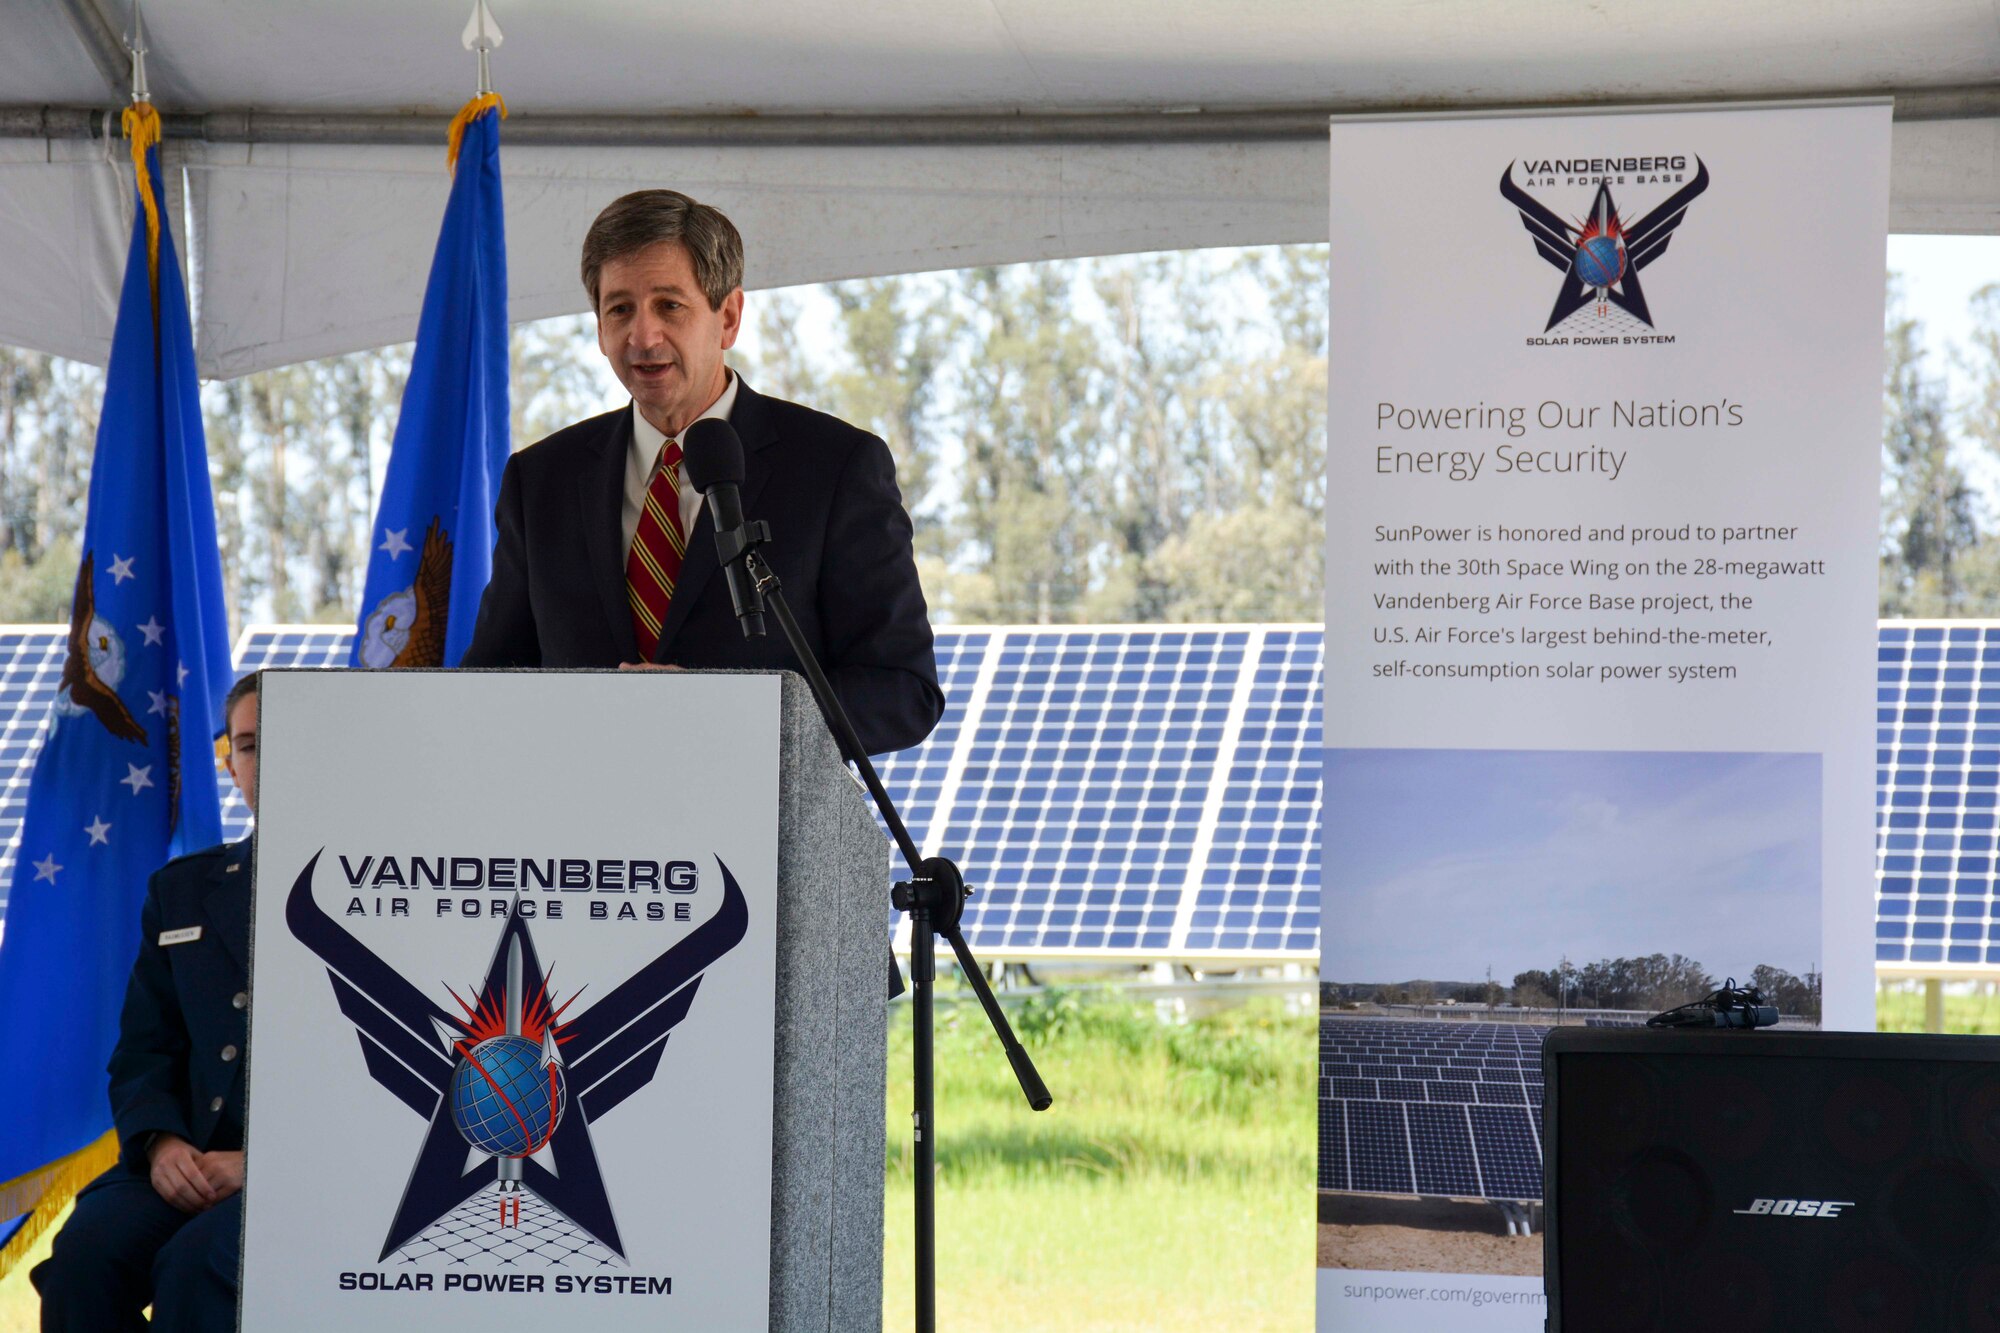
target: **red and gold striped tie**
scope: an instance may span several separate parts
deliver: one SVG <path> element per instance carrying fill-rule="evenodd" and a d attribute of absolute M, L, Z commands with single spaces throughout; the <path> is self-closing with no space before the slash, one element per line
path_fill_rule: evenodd
<path fill-rule="evenodd" d="M 652 660 L 682 564 L 686 541 L 682 525 L 678 484 L 679 445 L 669 439 L 649 485 L 627 562 L 627 583 L 635 633 L 642 660 Z"/>

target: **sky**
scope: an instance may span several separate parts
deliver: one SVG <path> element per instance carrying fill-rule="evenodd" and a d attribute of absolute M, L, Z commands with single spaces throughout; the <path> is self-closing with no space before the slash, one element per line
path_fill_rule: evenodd
<path fill-rule="evenodd" d="M 1747 976 L 1760 962 L 1798 973 L 1817 969 L 1820 943 L 1820 773 L 1817 755 L 1453 750 L 1332 750 L 1326 765 L 1322 977 L 1338 982 L 1479 981 L 1488 973 L 1504 985 L 1529 968 L 1547 970 L 1565 956 L 1578 967 L 1607 958 L 1680 953 L 1701 963 L 1718 979 Z"/>
<path fill-rule="evenodd" d="M 1967 309 L 1970 296 L 1983 285 L 2000 282 L 2000 237 L 1978 236 L 1893 235 L 1888 238 L 1888 268 L 1902 279 L 1905 310 L 1925 325 L 1930 347 L 1942 358 L 1949 346 L 1967 339 L 1972 331 Z"/>
<path fill-rule="evenodd" d="M 1932 370 L 1945 375 L 1955 400 L 1970 395 L 1971 386 L 1956 364 L 1952 350 L 1970 338 L 1969 299 L 1981 286 L 2000 282 L 2000 236 L 1892 235 L 1888 239 L 1888 270 L 1900 277 L 1903 311 L 1922 323 Z M 2000 459 L 1967 447 L 1958 459 L 1991 510 L 2000 511 Z"/>

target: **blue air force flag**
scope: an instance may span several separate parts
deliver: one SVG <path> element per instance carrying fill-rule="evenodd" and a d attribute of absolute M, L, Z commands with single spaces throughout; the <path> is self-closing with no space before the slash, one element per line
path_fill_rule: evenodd
<path fill-rule="evenodd" d="M 78 1174 L 108 1163 L 112 1152 L 106 1068 L 133 959 L 148 876 L 171 857 L 221 840 L 214 744 L 232 666 L 186 296 L 170 233 L 144 106 L 134 135 L 140 197 L 112 344 L 65 659 L 52 717 L 34 768 L 0 949 L 0 1069 L 15 1089 L 0 1137 L 0 1216 L 30 1211 L 75 1188 Z"/>
<path fill-rule="evenodd" d="M 454 123 L 454 177 L 422 308 L 417 338 L 371 542 L 372 550 L 351 664 L 366 668 L 455 666 L 471 639 L 479 600 L 491 574 L 494 505 L 510 446 L 506 272 L 499 151 L 500 99 L 487 95 L 467 105 Z"/>

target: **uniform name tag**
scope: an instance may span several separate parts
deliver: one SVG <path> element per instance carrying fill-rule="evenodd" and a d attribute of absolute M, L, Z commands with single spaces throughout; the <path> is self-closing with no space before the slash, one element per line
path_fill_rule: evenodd
<path fill-rule="evenodd" d="M 199 940 L 202 935 L 202 926 L 193 926 L 179 929 L 164 931 L 158 936 L 158 945 L 162 947 L 170 946 Z"/>

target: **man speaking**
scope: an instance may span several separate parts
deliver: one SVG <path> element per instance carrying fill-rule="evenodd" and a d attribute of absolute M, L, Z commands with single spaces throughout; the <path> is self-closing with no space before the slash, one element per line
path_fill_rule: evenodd
<path fill-rule="evenodd" d="M 602 667 L 646 663 L 709 668 L 797 668 L 783 637 L 744 639 L 719 572 L 711 520 L 680 466 L 682 436 L 700 418 L 726 418 L 743 442 L 745 469 L 740 495 L 747 519 L 768 521 L 774 537 L 764 552 L 867 751 L 879 753 L 910 747 L 929 734 L 942 712 L 931 633 L 890 453 L 882 440 L 824 413 L 757 394 L 723 364 L 741 329 L 743 252 L 740 234 L 722 213 L 672 190 L 645 190 L 619 197 L 598 216 L 583 241 L 582 278 L 596 314 L 599 346 L 632 399 L 631 405 L 566 428 L 517 453 L 507 464 L 497 505 L 493 574 L 483 596 L 464 667 Z"/>

